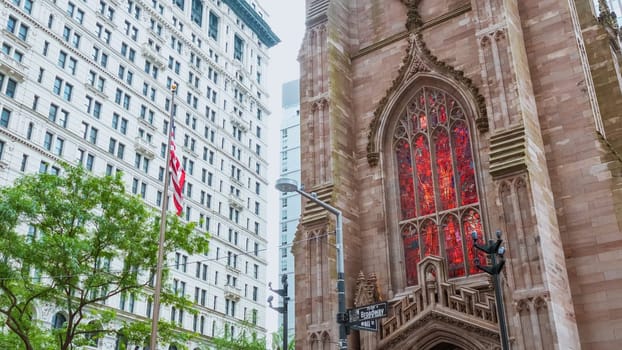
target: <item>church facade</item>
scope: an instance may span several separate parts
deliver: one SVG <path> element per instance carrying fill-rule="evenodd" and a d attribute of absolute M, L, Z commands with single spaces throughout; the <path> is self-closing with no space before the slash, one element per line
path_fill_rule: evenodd
<path fill-rule="evenodd" d="M 616 349 L 622 347 L 622 95 L 618 27 L 606 1 L 573 0 L 306 0 L 306 34 L 298 57 L 301 65 L 301 177 L 305 190 L 342 211 L 347 308 L 388 301 L 388 316 L 378 320 L 378 332 L 349 330 L 348 349 L 463 350 L 502 348 L 494 287 L 490 276 L 477 268 L 476 262 L 491 263 L 473 247 L 472 232 L 485 240 L 494 239 L 496 230 L 501 231 L 506 263 L 500 278 L 511 349 Z M 296 297 L 296 348 L 318 350 L 338 348 L 335 217 L 314 203 L 303 199 L 303 212 L 294 242 Z"/>

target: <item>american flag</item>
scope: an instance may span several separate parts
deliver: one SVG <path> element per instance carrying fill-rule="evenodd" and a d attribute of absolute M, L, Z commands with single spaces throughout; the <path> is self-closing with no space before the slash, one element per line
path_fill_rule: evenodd
<path fill-rule="evenodd" d="M 173 199 L 176 210 L 178 216 L 181 216 L 182 210 L 182 196 L 183 188 L 185 180 L 185 171 L 182 166 L 176 154 L 176 147 L 174 139 L 175 137 L 175 131 L 174 116 L 171 120 L 170 159 L 170 165 L 172 173 L 172 179 L 174 190 Z"/>

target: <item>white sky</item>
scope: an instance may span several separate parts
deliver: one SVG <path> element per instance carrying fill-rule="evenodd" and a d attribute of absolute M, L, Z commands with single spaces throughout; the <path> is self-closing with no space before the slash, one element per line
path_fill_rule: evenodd
<path fill-rule="evenodd" d="M 270 96 L 270 109 L 272 113 L 270 120 L 267 124 L 269 128 L 267 136 L 269 169 L 268 174 L 269 185 L 267 219 L 267 228 L 269 243 L 267 254 L 268 260 L 268 269 L 267 280 L 273 282 L 274 288 L 280 287 L 278 249 L 279 236 L 278 223 L 279 217 L 278 194 L 274 187 L 275 181 L 278 177 L 280 169 L 280 134 L 279 130 L 282 118 L 281 105 L 282 84 L 299 78 L 300 73 L 297 59 L 305 28 L 305 0 L 261 0 L 262 5 L 268 14 L 267 20 L 276 34 L 282 41 L 270 50 L 270 59 L 267 79 L 268 89 Z M 278 314 L 267 307 L 267 317 L 266 326 L 268 330 L 268 340 L 273 332 L 279 330 Z M 278 306 L 279 297 L 275 294 L 275 301 L 273 305 Z M 269 290 L 267 295 L 273 294 Z M 294 305 L 289 305 L 291 309 Z"/>

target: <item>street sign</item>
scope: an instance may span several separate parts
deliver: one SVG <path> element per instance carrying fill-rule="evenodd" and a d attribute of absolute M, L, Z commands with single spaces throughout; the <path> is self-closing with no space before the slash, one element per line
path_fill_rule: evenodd
<path fill-rule="evenodd" d="M 349 319 L 349 324 L 356 324 L 361 321 L 374 320 L 379 318 L 383 318 L 388 316 L 388 302 L 382 302 L 351 309 L 348 309 Z"/>
<path fill-rule="evenodd" d="M 356 323 L 350 325 L 350 328 L 354 330 L 365 331 L 378 331 L 378 325 L 377 321 L 375 319 L 371 320 L 367 320 Z"/>

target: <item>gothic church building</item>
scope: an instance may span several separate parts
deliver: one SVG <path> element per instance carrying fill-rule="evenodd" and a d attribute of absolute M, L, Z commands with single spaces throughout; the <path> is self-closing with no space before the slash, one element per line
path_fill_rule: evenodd
<path fill-rule="evenodd" d="M 388 317 L 378 320 L 378 332 L 349 331 L 348 349 L 461 350 L 501 349 L 495 294 L 491 277 L 474 266 L 476 259 L 486 265 L 486 257 L 473 249 L 472 233 L 491 240 L 500 229 L 506 250 L 501 282 L 511 350 L 622 349 L 622 104 L 619 30 L 607 0 L 306 0 L 306 32 L 299 55 L 301 67 L 301 146 L 302 182 L 307 190 L 342 211 L 347 308 L 388 301 Z M 338 348 L 336 272 L 335 217 L 310 201 L 303 199 L 303 211 L 293 247 L 296 269 L 296 349 L 326 350 Z"/>

